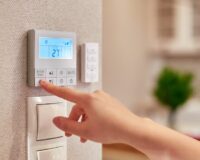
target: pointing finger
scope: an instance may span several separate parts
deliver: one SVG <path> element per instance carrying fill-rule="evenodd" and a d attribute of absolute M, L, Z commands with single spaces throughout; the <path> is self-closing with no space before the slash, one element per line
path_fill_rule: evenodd
<path fill-rule="evenodd" d="M 84 97 L 88 94 L 80 92 L 79 92 L 73 89 L 61 87 L 57 86 L 43 80 L 41 80 L 40 83 L 41 87 L 44 89 L 48 92 L 62 98 L 75 103 L 78 103 L 84 100 Z"/>

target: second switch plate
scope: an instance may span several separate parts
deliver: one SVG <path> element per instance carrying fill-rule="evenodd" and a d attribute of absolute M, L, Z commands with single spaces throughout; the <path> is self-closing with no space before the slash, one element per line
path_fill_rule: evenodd
<path fill-rule="evenodd" d="M 40 151 L 37 152 L 37 160 L 66 160 L 65 158 L 65 154 L 66 150 L 64 150 L 64 147 L 56 147 L 58 148 L 44 150 Z"/>

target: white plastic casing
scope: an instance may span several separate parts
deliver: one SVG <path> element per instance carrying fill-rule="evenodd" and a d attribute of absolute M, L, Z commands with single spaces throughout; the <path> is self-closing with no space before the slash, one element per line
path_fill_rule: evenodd
<path fill-rule="evenodd" d="M 42 78 L 52 83 L 56 84 L 60 86 L 65 86 L 76 85 L 76 70 L 77 66 L 76 59 L 76 34 L 72 32 L 49 31 L 44 30 L 30 30 L 28 33 L 28 85 L 33 87 L 37 87 L 39 86 L 39 82 Z M 39 41 L 40 37 L 57 38 L 64 38 L 69 39 L 73 41 L 73 54 L 72 59 L 44 59 L 39 58 Z"/>
<path fill-rule="evenodd" d="M 68 103 L 64 100 L 55 96 L 45 96 L 43 97 L 29 97 L 28 100 L 28 129 L 27 134 L 28 160 L 66 160 L 67 158 L 67 141 L 65 137 L 64 132 L 56 128 L 52 121 L 54 117 L 59 116 L 66 116 L 67 114 L 67 105 Z"/>
<path fill-rule="evenodd" d="M 85 83 L 94 83 L 99 81 L 99 44 L 97 43 L 86 43 L 81 46 L 81 81 Z"/>

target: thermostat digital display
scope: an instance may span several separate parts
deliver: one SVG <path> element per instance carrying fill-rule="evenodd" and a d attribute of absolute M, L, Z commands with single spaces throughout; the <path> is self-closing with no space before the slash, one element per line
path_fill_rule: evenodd
<path fill-rule="evenodd" d="M 73 57 L 73 40 L 71 39 L 58 38 L 44 37 L 40 37 L 39 40 L 39 58 L 44 59 L 72 59 Z"/>
<path fill-rule="evenodd" d="M 50 82 L 59 86 L 67 86 L 76 85 L 77 62 L 76 57 L 76 34 L 72 32 L 51 31 L 45 30 L 30 30 L 28 33 L 28 85 L 34 87 L 39 87 L 39 80 L 45 80 Z"/>

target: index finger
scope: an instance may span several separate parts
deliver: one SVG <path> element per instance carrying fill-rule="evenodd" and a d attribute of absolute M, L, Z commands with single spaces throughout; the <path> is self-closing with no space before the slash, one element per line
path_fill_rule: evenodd
<path fill-rule="evenodd" d="M 75 103 L 79 103 L 79 102 L 83 101 L 83 100 L 86 95 L 86 93 L 82 93 L 77 91 L 73 89 L 61 87 L 54 85 L 46 81 L 42 80 L 40 82 L 40 86 L 45 90 L 50 93 L 67 100 Z"/>

